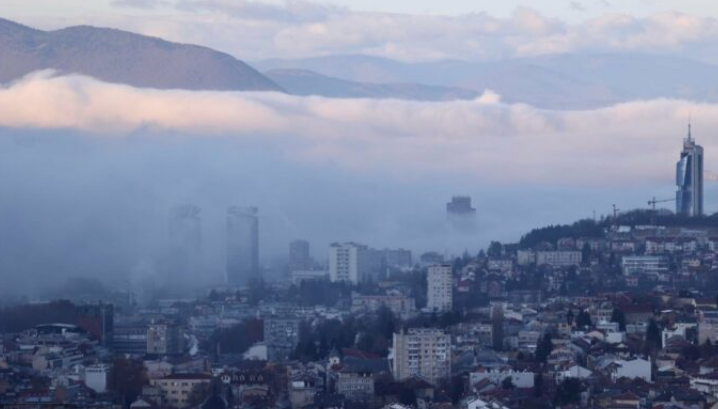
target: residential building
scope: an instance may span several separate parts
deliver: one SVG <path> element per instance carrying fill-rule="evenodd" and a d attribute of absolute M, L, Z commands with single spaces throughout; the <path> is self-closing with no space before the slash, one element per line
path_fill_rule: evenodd
<path fill-rule="evenodd" d="M 548 265 L 554 267 L 567 267 L 580 265 L 582 259 L 582 255 L 581 251 L 540 251 L 536 253 L 536 265 Z"/>
<path fill-rule="evenodd" d="M 718 340 L 718 310 L 701 310 L 698 314 L 698 341 L 701 346 L 709 340 L 715 344 Z"/>
<path fill-rule="evenodd" d="M 329 275 L 328 271 L 324 270 L 299 270 L 291 272 L 291 279 L 294 284 L 299 284 L 304 281 L 319 281 L 328 279 Z"/>
<path fill-rule="evenodd" d="M 356 293 L 352 293 L 352 300 L 351 309 L 352 313 L 375 313 L 383 306 L 389 308 L 395 315 L 403 317 L 408 317 L 415 313 L 415 299 L 401 295 L 363 295 Z"/>
<path fill-rule="evenodd" d="M 669 268 L 666 258 L 662 256 L 645 256 L 634 255 L 630 256 L 624 256 L 622 259 L 622 265 L 623 273 L 627 276 L 639 274 L 651 275 L 658 277 L 668 272 Z"/>
<path fill-rule="evenodd" d="M 489 369 L 470 373 L 470 385 L 474 385 L 485 379 L 487 379 L 492 382 L 499 385 L 507 378 L 511 379 L 514 386 L 520 388 L 533 388 L 534 384 L 535 374 L 532 372 L 508 370 L 494 370 Z"/>
<path fill-rule="evenodd" d="M 632 360 L 624 360 L 620 359 L 613 362 L 610 367 L 610 373 L 611 377 L 614 382 L 621 378 L 634 379 L 641 379 L 647 382 L 652 382 L 652 366 L 651 361 L 640 358 L 637 358 Z"/>
<path fill-rule="evenodd" d="M 264 342 L 267 347 L 267 353 L 269 360 L 276 361 L 287 360 L 296 347 L 299 342 L 299 330 L 301 319 L 290 317 L 269 317 L 264 320 Z"/>
<path fill-rule="evenodd" d="M 428 268 L 427 285 L 427 309 L 436 312 L 447 312 L 452 310 L 453 304 L 452 269 L 452 265 L 435 265 Z"/>
<path fill-rule="evenodd" d="M 123 323 L 116 325 L 113 335 L 113 348 L 115 352 L 120 354 L 141 355 L 145 355 L 147 351 L 147 337 L 148 333 L 146 324 L 142 323 Z"/>
<path fill-rule="evenodd" d="M 393 349 L 390 357 L 393 376 L 398 380 L 404 380 L 415 376 L 435 384 L 451 375 L 451 336 L 440 329 L 420 328 L 413 328 L 393 334 Z"/>
<path fill-rule="evenodd" d="M 389 374 L 390 370 L 386 359 L 364 359 L 352 357 L 345 357 L 341 364 L 336 376 L 336 387 L 337 393 L 344 395 L 349 401 L 369 401 L 375 396 L 375 382 L 377 378 Z"/>
<path fill-rule="evenodd" d="M 109 374 L 111 367 L 106 364 L 94 364 L 85 368 L 85 385 L 97 393 L 104 393 L 107 391 Z"/>
<path fill-rule="evenodd" d="M 312 269 L 313 265 L 310 254 L 310 243 L 305 240 L 293 240 L 289 246 L 289 263 L 290 271 L 308 271 Z"/>
<path fill-rule="evenodd" d="M 371 274 L 375 272 L 376 264 L 372 252 L 367 246 L 354 243 L 347 243 L 341 244 L 335 243 L 330 246 L 329 257 L 329 266 L 330 280 L 333 282 L 347 282 L 356 283 L 363 282 L 369 279 Z"/>
<path fill-rule="evenodd" d="M 195 374 L 188 373 L 184 374 L 173 374 L 160 379 L 154 379 L 150 381 L 151 385 L 157 387 L 162 395 L 169 405 L 182 409 L 190 406 L 192 393 L 203 384 L 209 384 L 211 381 L 211 375 L 205 374 Z"/>
<path fill-rule="evenodd" d="M 147 354 L 154 355 L 181 355 L 184 351 L 184 339 L 179 325 L 173 322 L 164 322 L 162 323 L 153 323 L 148 326 L 147 331 Z"/>
<path fill-rule="evenodd" d="M 381 251 L 383 259 L 386 266 L 394 268 L 403 269 L 408 269 L 413 266 L 413 262 L 412 253 L 410 250 L 400 249 L 385 249 Z"/>

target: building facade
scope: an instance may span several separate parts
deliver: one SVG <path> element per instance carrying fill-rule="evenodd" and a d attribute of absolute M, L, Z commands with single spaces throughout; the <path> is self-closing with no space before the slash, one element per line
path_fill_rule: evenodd
<path fill-rule="evenodd" d="M 99 340 L 102 345 L 107 346 L 111 346 L 113 342 L 114 318 L 114 306 L 111 304 L 100 303 L 98 304 L 91 304 L 83 305 L 78 307 L 78 326 Z"/>
<path fill-rule="evenodd" d="M 658 277 L 659 276 L 668 272 L 669 270 L 668 260 L 664 257 L 660 256 L 624 256 L 622 259 L 622 265 L 623 273 L 627 276 L 639 274 L 644 274 Z"/>
<path fill-rule="evenodd" d="M 169 321 L 164 323 L 153 323 L 148 326 L 147 331 L 147 354 L 154 355 L 181 355 L 184 351 L 184 338 L 180 327 L 175 323 Z"/>
<path fill-rule="evenodd" d="M 393 355 L 391 359 L 391 369 L 395 378 L 400 381 L 413 377 L 418 377 L 435 384 L 451 376 L 451 337 L 442 330 L 427 328 L 415 328 L 393 334 Z"/>
<path fill-rule="evenodd" d="M 289 246 L 289 263 L 290 271 L 309 271 L 313 267 L 310 254 L 310 243 L 305 240 L 293 240 Z"/>
<path fill-rule="evenodd" d="M 703 148 L 696 143 L 691 134 L 691 129 L 689 124 L 688 136 L 684 141 L 680 159 L 676 166 L 676 182 L 678 189 L 676 195 L 676 214 L 687 216 L 699 216 L 704 214 L 703 209 L 703 161 L 704 155 Z"/>
<path fill-rule="evenodd" d="M 366 246 L 354 243 L 347 243 L 341 244 L 335 243 L 330 246 L 329 257 L 329 266 L 330 280 L 333 282 L 350 282 L 355 284 L 369 279 L 376 268 L 375 251 L 373 251 Z"/>
<path fill-rule="evenodd" d="M 244 207 L 233 207 L 228 210 L 227 219 L 227 229 L 226 252 L 227 264 L 226 268 L 228 283 L 232 285 L 240 285 L 245 284 L 250 280 L 259 277 L 259 230 L 258 209 L 254 207 L 242 208 Z"/>
<path fill-rule="evenodd" d="M 170 276 L 165 284 L 171 286 L 186 285 L 192 282 L 193 275 L 199 272 L 201 264 L 202 242 L 200 208 L 193 205 L 179 205 L 170 209 L 168 227 L 168 266 L 170 270 Z"/>
<path fill-rule="evenodd" d="M 287 360 L 296 347 L 299 342 L 299 332 L 301 320 L 297 318 L 272 317 L 264 319 L 264 342 L 267 347 L 267 351 L 268 359 L 274 361 Z"/>
<path fill-rule="evenodd" d="M 453 304 L 452 273 L 452 265 L 437 265 L 429 267 L 427 279 L 427 308 L 432 311 L 437 312 L 447 312 L 452 310 Z"/>
<path fill-rule="evenodd" d="M 580 265 L 582 260 L 582 251 L 540 251 L 536 253 L 536 265 L 548 265 L 554 267 L 567 267 Z"/>

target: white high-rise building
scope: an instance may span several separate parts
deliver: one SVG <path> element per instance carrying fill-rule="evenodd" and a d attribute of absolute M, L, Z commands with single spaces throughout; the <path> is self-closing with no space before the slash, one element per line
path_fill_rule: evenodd
<path fill-rule="evenodd" d="M 390 357 L 392 371 L 395 379 L 400 381 L 413 377 L 419 377 L 435 384 L 451 376 L 451 337 L 442 330 L 427 328 L 417 328 L 393 334 L 393 348 Z"/>
<path fill-rule="evenodd" d="M 428 268 L 427 287 L 427 293 L 428 297 L 427 308 L 432 311 L 437 312 L 447 312 L 452 310 L 453 304 L 452 279 L 452 265 L 435 265 Z"/>
<path fill-rule="evenodd" d="M 351 243 L 340 244 L 336 243 L 330 246 L 329 257 L 329 273 L 331 282 L 345 282 L 358 283 L 364 281 L 368 278 L 369 272 L 368 257 L 369 259 L 369 250 L 367 246 Z"/>

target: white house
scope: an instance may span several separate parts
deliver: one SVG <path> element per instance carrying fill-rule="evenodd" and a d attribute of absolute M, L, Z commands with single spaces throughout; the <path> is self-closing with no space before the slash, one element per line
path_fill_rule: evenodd
<path fill-rule="evenodd" d="M 622 359 L 616 360 L 610 365 L 611 371 L 611 377 L 614 382 L 621 378 L 636 379 L 640 378 L 650 383 L 652 379 L 652 366 L 651 361 L 640 358 L 627 361 Z"/>
<path fill-rule="evenodd" d="M 500 384 L 507 378 L 511 378 L 513 385 L 519 388 L 532 388 L 534 385 L 534 380 L 535 376 L 533 372 L 523 372 L 508 370 L 510 371 L 492 370 L 485 370 L 483 371 L 474 372 L 470 374 L 470 381 L 471 385 L 475 385 L 485 379 L 487 379 L 496 384 Z"/>

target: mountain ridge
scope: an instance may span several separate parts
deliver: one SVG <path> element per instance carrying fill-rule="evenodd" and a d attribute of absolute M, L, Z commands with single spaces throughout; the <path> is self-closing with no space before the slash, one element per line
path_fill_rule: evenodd
<path fill-rule="evenodd" d="M 0 83 L 6 83 L 23 77 L 31 72 L 46 69 L 54 69 L 61 73 L 72 73 L 90 76 L 104 81 L 148 88 L 220 91 L 272 91 L 283 92 L 282 88 L 248 64 L 230 55 L 204 46 L 176 43 L 155 37 L 146 36 L 122 30 L 85 25 L 69 27 L 51 31 L 41 31 L 0 17 L 0 53 L 4 58 L 0 59 Z"/>

